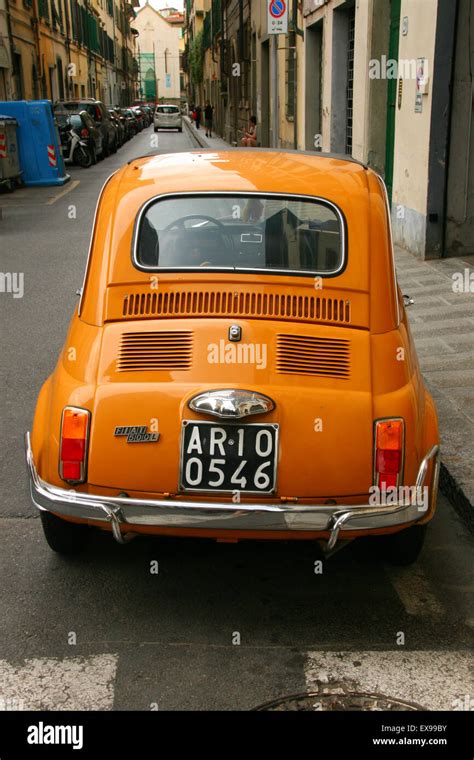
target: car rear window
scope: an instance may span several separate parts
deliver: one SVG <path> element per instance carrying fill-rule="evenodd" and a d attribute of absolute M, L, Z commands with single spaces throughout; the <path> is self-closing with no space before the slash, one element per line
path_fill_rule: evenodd
<path fill-rule="evenodd" d="M 246 194 L 233 195 L 210 194 L 203 196 L 194 195 L 162 198 L 147 205 L 139 216 L 134 252 L 135 265 L 149 269 L 194 269 L 259 270 L 263 272 L 322 274 L 337 274 L 345 265 L 345 230 L 343 217 L 339 209 L 328 201 L 305 197 Z"/>
<path fill-rule="evenodd" d="M 157 107 L 157 113 L 162 114 L 177 114 L 179 113 L 179 109 L 175 106 L 161 106 Z"/>

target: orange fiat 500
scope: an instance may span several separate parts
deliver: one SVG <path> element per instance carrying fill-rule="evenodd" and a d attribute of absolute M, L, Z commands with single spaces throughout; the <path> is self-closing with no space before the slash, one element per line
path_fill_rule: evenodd
<path fill-rule="evenodd" d="M 39 508 L 46 539 L 53 550 L 68 554 L 82 549 L 93 526 L 110 531 L 120 544 L 139 534 L 210 537 L 219 540 L 260 539 L 318 540 L 327 553 L 354 538 L 374 535 L 387 560 L 406 564 L 416 559 L 435 509 L 439 464 L 437 412 L 422 379 L 405 312 L 409 298 L 402 295 L 396 283 L 386 191 L 380 176 L 353 159 L 294 151 L 230 149 L 145 157 L 131 162 L 107 180 L 98 202 L 83 289 L 58 365 L 40 392 L 31 434 L 26 434 L 26 451 L 33 503 Z"/>

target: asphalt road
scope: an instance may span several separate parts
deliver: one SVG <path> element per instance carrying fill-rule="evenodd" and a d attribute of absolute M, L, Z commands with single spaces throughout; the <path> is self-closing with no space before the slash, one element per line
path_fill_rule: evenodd
<path fill-rule="evenodd" d="M 135 709 L 246 709 L 287 694 L 328 689 L 372 692 L 446 710 L 474 708 L 474 685 L 470 669 L 474 621 L 473 539 L 443 496 L 420 560 L 413 568 L 397 570 L 380 563 L 355 543 L 324 562 L 322 574 L 315 574 L 316 548 L 308 543 L 256 543 L 224 544 L 188 539 L 139 539 L 122 548 L 108 536 L 97 533 L 86 555 L 72 560 L 61 559 L 48 549 L 27 492 L 22 437 L 31 424 L 37 393 L 56 361 L 83 276 L 95 204 L 103 182 L 118 166 L 134 157 L 152 152 L 150 128 L 108 159 L 87 170 L 69 169 L 73 181 L 62 188 L 22 191 L 1 198 L 0 251 L 2 272 L 24 272 L 24 298 L 0 292 L 1 386 L 0 419 L 0 707 L 20 708 Z M 195 147 L 188 133 L 159 133 L 159 151 L 184 150 Z M 159 574 L 149 572 L 153 560 L 158 560 Z"/>

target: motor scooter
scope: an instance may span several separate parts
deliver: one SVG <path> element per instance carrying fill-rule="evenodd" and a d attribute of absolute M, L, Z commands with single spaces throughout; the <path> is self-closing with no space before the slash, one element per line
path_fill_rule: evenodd
<path fill-rule="evenodd" d="M 82 167 L 87 168 L 91 166 L 93 162 L 93 156 L 86 141 L 82 139 L 73 127 L 69 120 L 61 125 L 59 129 L 60 133 L 63 158 L 66 163 L 72 163 Z"/>

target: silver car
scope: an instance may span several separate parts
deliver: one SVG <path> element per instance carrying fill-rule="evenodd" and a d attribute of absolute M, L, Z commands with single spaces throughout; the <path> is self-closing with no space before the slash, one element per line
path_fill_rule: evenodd
<path fill-rule="evenodd" d="M 154 115 L 154 131 L 156 132 L 160 129 L 176 129 L 180 132 L 182 132 L 182 116 L 179 107 L 174 105 L 163 104 L 157 106 Z"/>

